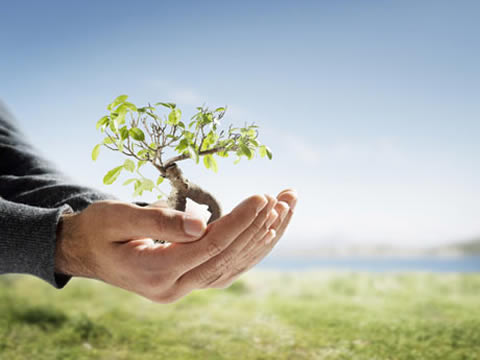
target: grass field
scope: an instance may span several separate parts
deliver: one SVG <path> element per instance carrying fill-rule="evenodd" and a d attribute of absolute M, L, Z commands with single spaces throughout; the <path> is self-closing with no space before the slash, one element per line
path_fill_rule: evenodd
<path fill-rule="evenodd" d="M 212 290 L 195 292 L 177 303 L 169 305 L 154 304 L 137 296 L 96 281 L 74 279 L 64 290 L 56 290 L 36 278 L 15 276 L 0 276 L 0 360 L 30 359 L 229 359 L 480 359 L 480 275 L 404 274 L 371 274 L 323 272 L 283 273 L 251 272 L 227 290 Z"/>

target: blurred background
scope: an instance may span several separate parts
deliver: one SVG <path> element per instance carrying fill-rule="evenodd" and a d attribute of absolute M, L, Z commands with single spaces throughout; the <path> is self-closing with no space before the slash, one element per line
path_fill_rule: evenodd
<path fill-rule="evenodd" d="M 480 359 L 480 166 L 480 100 L 480 3 L 476 1 L 282 1 L 117 1 L 0 0 L 0 98 L 11 108 L 28 140 L 72 181 L 106 192 L 126 201 L 155 201 L 155 194 L 145 193 L 142 198 L 132 198 L 133 188 L 122 186 L 124 177 L 109 187 L 101 183 L 106 172 L 124 161 L 123 155 L 103 149 L 96 163 L 91 160 L 91 150 L 103 137 L 94 127 L 116 95 L 127 94 L 137 106 L 162 101 L 177 103 L 186 118 L 192 116 L 197 105 L 228 106 L 224 124 L 258 123 L 261 141 L 272 148 L 273 160 L 257 159 L 233 165 L 233 159 L 218 159 L 218 175 L 188 161 L 181 164 L 187 176 L 217 195 L 227 212 L 242 199 L 256 193 L 275 194 L 288 186 L 297 189 L 300 199 L 290 227 L 271 255 L 227 289 L 197 290 L 176 303 L 163 306 L 99 281 L 75 278 L 61 292 L 36 278 L 18 275 L 0 275 L 0 359 L 106 359 L 110 360 L 195 359 L 309 360 L 314 359 Z M 144 174 L 157 175 L 153 168 Z"/>
<path fill-rule="evenodd" d="M 275 194 L 287 186 L 297 189 L 300 199 L 291 227 L 275 251 L 274 256 L 404 254 L 462 254 L 479 248 L 472 243 L 480 234 L 479 100 L 480 88 L 479 4 L 475 1 L 460 1 L 453 6 L 447 1 L 341 1 L 263 2 L 187 1 L 171 2 L 153 1 L 1 1 L 0 46 L 0 96 L 16 116 L 27 137 L 41 153 L 75 181 L 112 194 L 126 201 L 154 201 L 156 195 L 147 193 L 141 198 L 132 198 L 133 188 L 121 186 L 124 176 L 111 187 L 101 184 L 105 172 L 123 162 L 123 156 L 104 148 L 97 162 L 91 161 L 91 148 L 103 138 L 94 125 L 106 112 L 106 105 L 118 95 L 127 93 L 136 105 L 159 101 L 176 102 L 188 118 L 198 105 L 228 106 L 225 124 L 257 123 L 260 127 L 260 140 L 272 148 L 274 160 L 257 159 L 233 165 L 232 159 L 219 159 L 218 175 L 188 161 L 182 164 L 188 176 L 217 195 L 227 211 L 245 197 L 255 193 Z"/>

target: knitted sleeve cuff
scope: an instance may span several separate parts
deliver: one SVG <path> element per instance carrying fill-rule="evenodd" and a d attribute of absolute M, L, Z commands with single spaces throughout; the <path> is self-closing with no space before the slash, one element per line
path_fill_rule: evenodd
<path fill-rule="evenodd" d="M 21 273 L 33 275 L 42 279 L 57 288 L 63 288 L 71 277 L 63 274 L 55 274 L 55 255 L 57 227 L 62 214 L 74 210 L 67 204 L 54 208 L 41 208 L 13 202 L 0 198 L 0 273 Z"/>

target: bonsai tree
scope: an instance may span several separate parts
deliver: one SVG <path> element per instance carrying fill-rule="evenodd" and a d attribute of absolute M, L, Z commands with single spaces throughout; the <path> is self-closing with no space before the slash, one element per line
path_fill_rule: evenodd
<path fill-rule="evenodd" d="M 159 191 L 158 200 L 167 195 L 158 187 L 165 179 L 169 179 L 172 189 L 167 201 L 168 206 L 180 211 L 185 211 L 187 197 L 200 204 L 207 205 L 211 215 L 209 223 L 221 217 L 221 205 L 212 194 L 186 178 L 177 163 L 189 159 L 199 164 L 201 160 L 206 168 L 218 172 L 216 157 L 228 157 L 232 154 L 236 155 L 235 164 L 243 157 L 252 160 L 257 152 L 262 157 L 273 158 L 269 148 L 258 141 L 258 126 L 253 124 L 238 128 L 231 125 L 226 129 L 219 129 L 227 108 L 221 107 L 211 110 L 203 106 L 199 107 L 188 124 L 182 121 L 182 111 L 173 103 L 159 102 L 153 105 L 139 107 L 127 101 L 128 95 L 120 95 L 106 107 L 109 113 L 98 120 L 96 128 L 106 135 L 103 141 L 93 148 L 92 159 L 96 160 L 102 146 L 114 151 L 118 151 L 127 156 L 124 163 L 107 172 L 103 179 L 104 184 L 113 184 L 123 171 L 134 173 L 135 177 L 126 180 L 123 185 L 133 184 L 134 190 L 133 196 L 139 196 L 145 191 Z M 145 177 L 140 170 L 148 162 L 159 171 L 159 177 L 155 180 Z M 159 112 L 159 108 L 165 111 L 163 115 Z"/>

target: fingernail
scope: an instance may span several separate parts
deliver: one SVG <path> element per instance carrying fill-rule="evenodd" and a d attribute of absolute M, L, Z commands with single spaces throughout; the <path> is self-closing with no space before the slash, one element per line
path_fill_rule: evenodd
<path fill-rule="evenodd" d="M 292 211 L 294 211 L 297 204 L 297 200 L 296 199 L 292 202 L 291 206 L 290 206 Z"/>
<path fill-rule="evenodd" d="M 198 236 L 202 235 L 205 229 L 205 227 L 204 222 L 200 219 L 187 214 L 184 218 L 184 222 L 183 224 L 185 233 L 191 236 Z"/>
<path fill-rule="evenodd" d="M 257 206 L 256 212 L 257 216 L 265 207 L 268 203 L 268 200 L 264 197 L 262 202 Z"/>
<path fill-rule="evenodd" d="M 268 236 L 265 242 L 267 245 L 270 244 L 275 237 L 276 235 L 276 231 L 273 229 L 271 229 L 268 234 Z"/>
<path fill-rule="evenodd" d="M 278 214 L 275 209 L 274 211 L 273 209 L 272 214 L 273 214 L 269 220 L 268 221 L 266 225 L 267 229 L 269 229 L 271 225 L 275 222 L 278 216 Z"/>
<path fill-rule="evenodd" d="M 290 205 L 289 204 L 285 202 L 284 205 L 284 207 L 282 207 L 280 215 L 280 219 L 283 223 L 283 221 L 286 217 L 290 209 Z"/>

